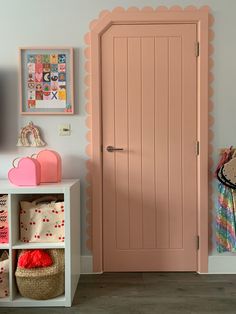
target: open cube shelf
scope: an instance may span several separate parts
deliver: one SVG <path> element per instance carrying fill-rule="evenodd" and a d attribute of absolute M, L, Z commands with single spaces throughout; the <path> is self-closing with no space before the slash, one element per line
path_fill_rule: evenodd
<path fill-rule="evenodd" d="M 72 303 L 79 279 L 80 273 L 80 185 L 78 180 L 64 180 L 60 183 L 56 184 L 44 184 L 34 187 L 16 187 L 12 185 L 5 180 L 0 180 L 0 194 L 8 194 L 8 214 L 9 236 L 9 244 L 0 244 L 0 250 L 8 250 L 10 262 L 9 277 L 9 287 L 10 289 L 8 298 L 0 298 L 0 307 L 36 307 L 63 306 L 70 307 Z M 15 277 L 15 272 L 17 260 L 16 255 L 18 249 L 43 249 L 58 248 L 65 250 L 65 294 L 53 299 L 39 301 L 22 297 L 18 292 Z M 20 241 L 19 220 L 19 201 L 28 197 L 40 195 L 51 195 L 54 194 L 60 194 L 63 196 L 65 205 L 65 242 L 51 243 L 24 243 Z"/>

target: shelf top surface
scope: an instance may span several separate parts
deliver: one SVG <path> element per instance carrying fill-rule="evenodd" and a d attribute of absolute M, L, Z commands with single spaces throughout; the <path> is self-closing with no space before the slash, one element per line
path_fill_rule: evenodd
<path fill-rule="evenodd" d="M 17 294 L 12 302 L 9 298 L 0 298 L 0 307 L 42 307 L 55 306 L 53 307 L 62 306 L 66 306 L 67 301 L 64 293 L 63 295 L 51 299 L 45 300 L 36 300 L 28 298 L 23 297 L 18 294 L 18 296 Z M 50 313 L 50 310 L 47 312 Z M 30 313 L 34 311 L 32 309 L 32 311 Z M 23 310 L 22 314 L 24 312 Z M 1 309 L 0 311 L 1 313 Z"/>
<path fill-rule="evenodd" d="M 0 243 L 0 249 L 9 249 L 9 243 Z"/>
<path fill-rule="evenodd" d="M 0 180 L 0 194 L 7 193 L 16 193 L 14 194 L 21 193 L 31 193 L 29 192 L 36 193 L 41 193 L 41 192 L 45 193 L 45 191 L 49 192 L 61 192 L 65 190 L 66 189 L 71 187 L 79 182 L 79 180 L 73 179 L 63 179 L 61 182 L 57 183 L 41 183 L 40 185 L 36 186 L 17 186 L 12 184 L 7 180 Z"/>
<path fill-rule="evenodd" d="M 57 297 L 51 299 L 45 300 L 36 300 L 28 298 L 23 297 L 19 294 L 15 297 L 14 302 L 28 302 L 32 304 L 35 303 L 39 303 L 43 304 L 51 301 L 52 302 L 64 302 L 65 300 L 65 295 L 63 294 Z"/>
<path fill-rule="evenodd" d="M 63 242 L 49 242 L 39 243 L 41 242 L 35 243 L 31 242 L 29 243 L 25 243 L 18 241 L 17 243 L 13 245 L 13 249 L 28 249 L 45 248 L 65 248 L 65 243 Z"/>

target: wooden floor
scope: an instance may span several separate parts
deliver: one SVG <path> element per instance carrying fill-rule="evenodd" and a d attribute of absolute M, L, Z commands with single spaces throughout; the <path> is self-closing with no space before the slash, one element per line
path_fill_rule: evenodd
<path fill-rule="evenodd" d="M 156 313 L 165 314 L 174 313 L 178 314 L 209 313 L 236 314 L 236 275 L 199 275 L 191 273 L 108 273 L 100 275 L 82 275 L 72 308 L 49 308 L 34 309 L 30 308 L 20 309 L 0 309 L 1 314 L 21 313 L 22 314 L 50 314 L 67 313 L 90 314 L 149 314 Z"/>

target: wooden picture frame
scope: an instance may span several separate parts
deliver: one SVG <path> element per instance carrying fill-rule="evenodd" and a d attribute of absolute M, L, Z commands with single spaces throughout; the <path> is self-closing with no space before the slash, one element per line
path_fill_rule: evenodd
<path fill-rule="evenodd" d="M 19 81 L 20 105 L 20 113 L 23 115 L 36 115 L 74 114 L 73 66 L 73 48 L 69 47 L 21 47 L 19 50 L 20 76 Z"/>

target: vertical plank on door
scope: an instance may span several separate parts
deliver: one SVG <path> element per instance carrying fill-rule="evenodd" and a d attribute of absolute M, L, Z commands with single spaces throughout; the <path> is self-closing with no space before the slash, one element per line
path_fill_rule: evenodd
<path fill-rule="evenodd" d="M 192 178 L 197 178 L 197 166 L 196 162 L 197 158 L 195 148 L 197 137 L 197 94 L 196 90 L 197 82 L 197 60 L 193 48 L 197 39 L 196 34 L 197 30 L 195 25 L 191 25 L 186 33 L 182 48 L 183 52 L 183 73 L 187 73 L 183 82 L 184 90 L 182 104 L 182 127 L 183 131 L 182 142 L 182 149 L 183 179 L 184 221 L 188 221 L 184 229 L 184 247 L 189 248 L 188 251 L 191 251 L 191 247 L 196 247 L 197 224 L 195 222 L 197 219 L 197 193 L 193 193 L 190 191 L 197 191 L 197 180 Z M 188 259 L 197 265 L 197 262 L 193 255 L 189 254 Z M 192 233 L 192 237 L 187 236 Z M 191 71 L 187 70 L 191 67 Z"/>
<path fill-rule="evenodd" d="M 168 175 L 169 171 L 168 164 L 169 153 L 168 138 L 169 121 L 168 117 L 169 113 L 169 97 L 168 93 L 169 69 L 169 60 L 168 56 L 169 52 L 169 40 L 165 37 L 156 37 L 155 40 L 155 170 L 156 192 L 156 224 L 157 228 L 156 233 L 157 239 L 156 237 L 157 248 L 169 248 L 169 190 Z"/>
<path fill-rule="evenodd" d="M 142 178 L 141 167 L 142 163 L 141 134 L 141 94 L 141 42 L 140 38 L 128 38 L 128 86 L 129 90 L 128 95 L 128 105 L 129 109 L 128 113 L 129 137 L 129 194 L 130 218 L 130 248 L 134 249 L 142 248 L 142 236 L 143 232 L 142 227 Z"/>
<path fill-rule="evenodd" d="M 154 173 L 155 165 L 155 145 L 154 141 L 155 125 L 155 102 L 155 95 L 154 86 L 155 82 L 154 55 L 154 37 L 143 37 L 141 40 L 142 45 L 141 49 L 142 71 L 142 144 L 142 182 L 143 226 L 143 248 L 156 248 L 156 217 L 155 194 L 155 177 Z"/>
<path fill-rule="evenodd" d="M 170 244 L 170 248 L 183 248 L 183 219 L 182 196 L 182 118 L 182 72 L 181 74 L 182 65 L 181 37 L 170 37 L 169 40 L 169 204 Z"/>
<path fill-rule="evenodd" d="M 114 131 L 112 132 L 109 130 L 113 129 L 114 123 L 114 106 L 110 106 L 111 103 L 114 103 L 114 70 L 113 63 L 114 65 L 113 52 L 113 38 L 110 38 L 110 36 L 102 36 L 102 79 L 103 83 L 107 88 L 108 92 L 102 94 L 103 128 L 103 144 L 105 145 L 104 150 L 106 149 L 106 146 L 114 143 Z M 115 244 L 111 241 L 116 238 L 116 228 L 114 228 L 110 222 L 115 220 L 114 214 L 114 210 L 112 211 L 108 210 L 111 208 L 116 208 L 115 181 L 114 163 L 115 159 L 115 154 L 103 152 L 103 162 L 106 167 L 103 167 L 103 211 L 104 209 L 103 218 L 103 230 L 104 234 L 109 234 L 111 237 L 104 237 L 104 247 L 113 245 Z M 104 254 L 104 264 L 106 264 L 107 254 Z"/>
<path fill-rule="evenodd" d="M 115 134 L 115 139 L 114 146 L 123 148 L 125 151 L 114 152 L 115 156 L 115 165 L 116 187 L 116 206 L 119 210 L 116 211 L 116 233 L 117 249 L 125 249 L 129 248 L 130 236 L 129 237 L 130 230 L 129 225 L 130 221 L 129 216 L 129 184 L 128 171 L 129 167 L 128 154 L 128 119 L 127 88 L 128 90 L 127 81 L 127 69 L 128 65 L 127 62 L 128 44 L 127 46 L 128 39 L 120 37 L 114 39 L 114 69 L 115 93 L 114 97 L 115 109 L 115 122 L 114 126 Z"/>

